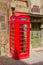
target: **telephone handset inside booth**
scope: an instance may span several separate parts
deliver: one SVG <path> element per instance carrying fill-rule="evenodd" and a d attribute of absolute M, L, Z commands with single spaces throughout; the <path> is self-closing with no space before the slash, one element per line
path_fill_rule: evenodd
<path fill-rule="evenodd" d="M 22 13 L 15 13 L 12 17 L 11 15 L 10 28 L 10 52 L 13 58 L 18 59 L 20 59 L 30 57 L 30 16 L 27 15 Z"/>

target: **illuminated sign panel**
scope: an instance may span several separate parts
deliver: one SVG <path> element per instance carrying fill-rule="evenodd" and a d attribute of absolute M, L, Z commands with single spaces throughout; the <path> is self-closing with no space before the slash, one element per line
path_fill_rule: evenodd
<path fill-rule="evenodd" d="M 28 20 L 28 18 L 19 18 L 19 20 Z"/>
<path fill-rule="evenodd" d="M 28 20 L 28 18 L 18 18 L 18 20 L 22 21 L 23 20 Z M 17 19 L 15 18 L 10 18 L 10 20 L 14 20 L 13 21 Z"/>
<path fill-rule="evenodd" d="M 10 20 L 14 20 L 13 21 L 17 19 L 15 18 L 10 18 Z"/>

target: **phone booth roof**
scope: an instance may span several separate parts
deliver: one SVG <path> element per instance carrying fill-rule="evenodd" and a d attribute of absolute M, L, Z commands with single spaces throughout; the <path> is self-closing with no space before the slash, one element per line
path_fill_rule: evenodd
<path fill-rule="evenodd" d="M 20 12 L 16 12 L 9 18 L 11 19 L 15 17 L 16 18 L 25 18 L 25 20 L 26 20 L 30 20 L 30 16 L 24 13 Z M 14 20 L 15 20 L 15 19 L 14 18 Z M 29 21 L 29 22 L 30 22 L 31 21 Z"/>

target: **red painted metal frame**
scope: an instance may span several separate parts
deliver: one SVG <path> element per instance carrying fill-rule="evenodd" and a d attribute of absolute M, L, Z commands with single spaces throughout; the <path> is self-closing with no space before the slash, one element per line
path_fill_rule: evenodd
<path fill-rule="evenodd" d="M 25 58 L 30 57 L 30 16 L 27 15 L 22 13 L 16 13 L 10 17 L 11 21 L 10 19 L 10 54 L 13 58 L 17 59 L 21 59 Z M 23 53 L 19 53 L 22 52 L 20 48 L 21 47 L 20 44 L 21 43 L 20 40 L 20 34 L 21 36 L 20 31 L 20 25 L 22 24 L 26 24 L 27 26 L 27 48 L 26 52 L 22 54 Z M 12 44 L 12 23 L 13 24 L 15 25 L 14 28 L 14 43 Z M 19 18 L 28 18 L 28 20 L 24 20 L 20 21 Z M 12 18 L 16 18 L 16 20 L 12 20 Z M 12 49 L 12 45 L 15 46 L 14 47 L 12 51 Z"/>

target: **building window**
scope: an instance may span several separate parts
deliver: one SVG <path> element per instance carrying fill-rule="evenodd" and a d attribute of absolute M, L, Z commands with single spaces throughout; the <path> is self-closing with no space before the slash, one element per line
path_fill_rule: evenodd
<path fill-rule="evenodd" d="M 31 0 L 31 12 L 36 12 L 40 13 L 40 11 L 41 5 L 40 0 Z"/>
<path fill-rule="evenodd" d="M 42 14 L 43 12 L 43 3 L 42 5 Z"/>

